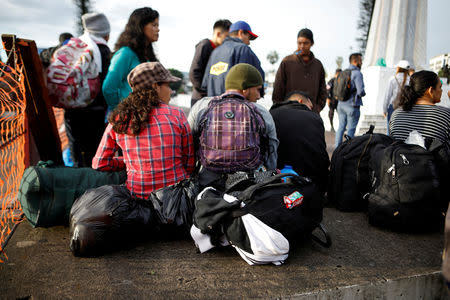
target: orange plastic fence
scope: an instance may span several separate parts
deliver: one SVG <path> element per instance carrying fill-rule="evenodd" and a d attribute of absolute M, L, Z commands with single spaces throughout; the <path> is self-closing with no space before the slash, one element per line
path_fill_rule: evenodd
<path fill-rule="evenodd" d="M 22 213 L 20 204 L 17 199 L 17 195 L 21 178 L 25 168 L 25 156 L 26 134 L 25 111 L 26 106 L 25 95 L 25 80 L 23 72 L 23 65 L 17 63 L 15 70 L 0 61 L 0 210 L 0 262 L 7 258 L 3 248 L 12 233 L 14 226 L 22 221 Z"/>

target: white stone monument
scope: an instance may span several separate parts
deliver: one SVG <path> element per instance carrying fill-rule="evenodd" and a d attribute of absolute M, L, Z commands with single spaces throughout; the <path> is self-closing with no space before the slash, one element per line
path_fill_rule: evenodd
<path fill-rule="evenodd" d="M 360 134 L 365 132 L 371 123 L 376 125 L 376 131 L 385 133 L 386 129 L 386 120 L 382 117 L 383 111 L 382 106 L 386 91 L 388 82 L 390 77 L 395 74 L 395 66 L 398 61 L 402 59 L 407 59 L 416 70 L 426 69 L 428 64 L 426 60 L 427 34 L 427 0 L 376 0 L 372 17 L 362 71 L 364 78 L 366 95 L 363 99 L 363 105 L 361 108 L 361 118 L 358 128 Z M 386 63 L 386 67 L 376 66 L 378 59 L 384 59 Z"/>

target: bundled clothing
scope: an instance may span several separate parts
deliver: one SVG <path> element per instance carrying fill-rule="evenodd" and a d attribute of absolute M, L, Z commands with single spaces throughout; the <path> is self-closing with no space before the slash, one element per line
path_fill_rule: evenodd
<path fill-rule="evenodd" d="M 286 165 L 291 165 L 299 175 L 311 178 L 323 194 L 326 190 L 328 179 L 328 168 L 330 163 L 328 154 L 326 148 L 324 123 L 318 114 L 312 112 L 307 106 L 296 101 L 287 101 L 276 103 L 269 109 L 275 123 L 277 135 L 280 142 L 278 149 L 277 169 L 281 169 Z"/>
<path fill-rule="evenodd" d="M 208 63 L 209 58 L 216 46 L 211 40 L 207 39 L 202 39 L 195 47 L 195 52 L 193 60 L 190 69 L 189 74 L 189 78 L 192 83 L 193 87 L 191 106 L 198 100 L 206 96 L 207 94 L 205 89 L 202 89 L 202 82 L 206 67 Z"/>
<path fill-rule="evenodd" d="M 195 162 L 193 141 L 191 131 L 184 113 L 181 109 L 162 103 L 150 112 L 148 125 L 136 136 L 129 134 L 119 134 L 114 131 L 111 124 L 108 125 L 93 161 L 93 168 L 104 171 L 114 171 L 126 169 L 128 177 L 126 184 L 128 189 L 136 196 L 140 198 L 147 198 L 152 191 L 175 183 L 188 177 L 193 171 Z M 123 157 L 117 157 L 114 153 L 120 148 L 123 152 Z"/>
<path fill-rule="evenodd" d="M 102 86 L 102 91 L 108 106 L 109 110 L 113 110 L 117 105 L 131 93 L 131 88 L 127 80 L 128 73 L 141 63 L 136 53 L 130 47 L 121 47 L 114 55 L 111 60 L 107 75 Z"/>
<path fill-rule="evenodd" d="M 205 72 L 202 83 L 202 88 L 207 90 L 207 97 L 222 95 L 225 91 L 225 79 L 228 72 L 234 65 L 241 63 L 247 63 L 257 68 L 261 75 L 264 83 L 264 71 L 262 70 L 260 62 L 258 58 L 248 45 L 238 38 L 232 37 L 227 37 L 224 41 L 222 45 L 217 48 L 212 52 L 205 70 Z M 264 95 L 263 88 L 260 96 Z"/>
<path fill-rule="evenodd" d="M 432 138 L 437 139 L 447 146 L 450 150 L 450 109 L 446 107 L 434 105 L 421 105 L 415 104 L 410 111 L 406 111 L 401 108 L 396 109 L 393 114 L 390 123 L 390 134 L 394 139 L 404 141 L 407 139 L 411 131 L 416 130 L 425 138 Z"/>
<path fill-rule="evenodd" d="M 272 99 L 274 103 L 284 101 L 288 94 L 293 91 L 301 91 L 307 93 L 313 105 L 313 111 L 319 113 L 325 106 L 327 95 L 325 79 L 325 71 L 321 62 L 315 58 L 314 54 L 311 52 L 309 61 L 305 63 L 299 54 L 293 54 L 286 57 L 282 60 L 277 72 L 274 84 Z"/>

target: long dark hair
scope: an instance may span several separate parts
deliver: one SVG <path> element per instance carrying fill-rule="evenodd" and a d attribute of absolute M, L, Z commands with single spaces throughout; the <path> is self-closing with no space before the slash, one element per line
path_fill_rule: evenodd
<path fill-rule="evenodd" d="M 435 88 L 439 81 L 437 74 L 431 71 L 420 71 L 413 74 L 410 78 L 409 85 L 404 86 L 401 92 L 399 104 L 403 109 L 407 111 L 411 110 L 413 106 L 417 101 L 421 97 L 425 94 L 426 90 L 430 87 Z"/>
<path fill-rule="evenodd" d="M 108 120 L 112 125 L 113 129 L 116 133 L 134 135 L 138 135 L 141 131 L 148 123 L 149 119 L 149 115 L 152 110 L 160 105 L 160 101 L 157 92 L 152 88 L 148 89 L 143 89 L 136 91 L 132 91 L 131 94 L 118 105 L 109 116 Z"/>
<path fill-rule="evenodd" d="M 137 55 L 140 61 L 140 62 L 153 61 L 158 61 L 155 54 L 154 55 L 154 50 L 151 42 L 148 41 L 144 33 L 143 29 L 147 24 L 152 22 L 159 17 L 159 13 L 155 10 L 148 7 L 145 7 L 134 10 L 131 14 L 123 32 L 120 35 L 115 45 L 115 51 L 119 50 L 122 47 L 127 46 L 133 50 Z"/>
<path fill-rule="evenodd" d="M 398 72 L 396 73 L 403 73 L 403 80 L 401 86 L 402 89 L 405 85 L 407 78 L 409 75 L 409 70 L 407 69 L 402 68 L 398 67 Z"/>

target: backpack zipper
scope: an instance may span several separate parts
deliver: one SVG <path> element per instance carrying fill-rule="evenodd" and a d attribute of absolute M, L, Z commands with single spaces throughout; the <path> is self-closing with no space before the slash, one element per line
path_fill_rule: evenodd
<path fill-rule="evenodd" d="M 399 154 L 402 159 L 404 164 L 407 165 L 409 165 L 409 161 L 408 160 L 404 154 Z"/>
<path fill-rule="evenodd" d="M 389 174 L 390 172 L 392 176 L 392 179 L 395 179 L 395 172 L 396 174 L 395 169 L 395 163 L 385 172 Z"/>

